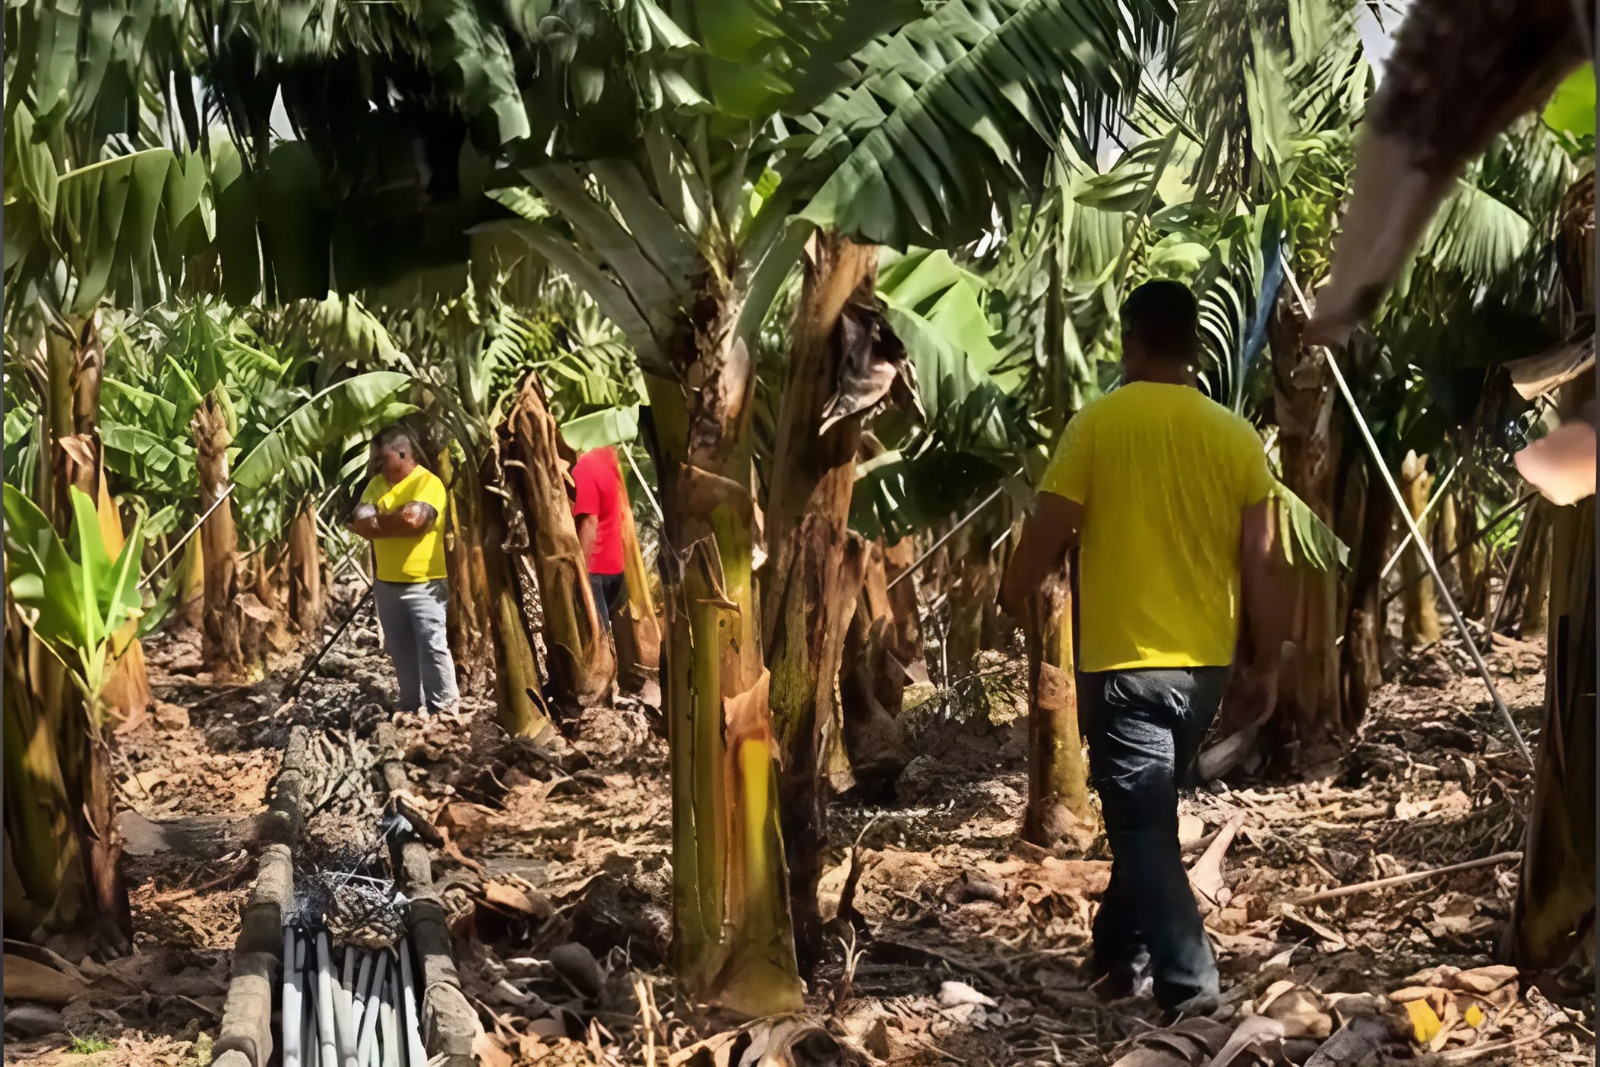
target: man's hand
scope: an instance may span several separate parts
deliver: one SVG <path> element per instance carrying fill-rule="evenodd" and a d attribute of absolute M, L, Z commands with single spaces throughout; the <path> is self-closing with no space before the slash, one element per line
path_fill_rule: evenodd
<path fill-rule="evenodd" d="M 364 539 L 371 540 L 378 535 L 378 524 L 379 514 L 375 505 L 363 502 L 357 505 L 346 525 L 349 530 Z"/>
<path fill-rule="evenodd" d="M 394 511 L 386 513 L 379 512 L 372 504 L 361 504 L 353 513 L 348 529 L 367 540 L 386 537 L 411 537 L 429 531 L 437 520 L 437 510 L 428 504 L 413 500 Z"/>
<path fill-rule="evenodd" d="M 1239 666 L 1238 700 L 1247 708 L 1248 722 L 1258 725 L 1265 723 L 1275 713 L 1278 696 L 1279 660 L 1274 647 L 1272 655 L 1263 653 L 1252 660 Z"/>

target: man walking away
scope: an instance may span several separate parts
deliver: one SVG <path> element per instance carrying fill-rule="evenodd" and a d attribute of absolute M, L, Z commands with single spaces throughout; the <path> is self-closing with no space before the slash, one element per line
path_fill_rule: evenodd
<path fill-rule="evenodd" d="M 1189 785 L 1194 762 L 1223 696 L 1238 636 L 1241 596 L 1261 654 L 1242 668 L 1253 699 L 1272 705 L 1281 639 L 1271 596 L 1272 484 L 1261 442 L 1249 424 L 1192 387 L 1197 354 L 1197 303 L 1186 286 L 1158 280 L 1135 289 L 1121 309 L 1124 384 L 1071 418 L 1041 483 L 1037 510 L 1027 520 L 1002 592 L 1008 612 L 1020 619 L 1027 599 L 1071 545 L 1079 545 L 1079 689 L 1093 785 L 1098 792 L 1114 861 L 1111 880 L 1094 923 L 1092 961 L 1100 996 L 1117 1000 L 1132 995 L 1147 951 L 1157 1002 L 1171 1013 L 1209 1013 L 1218 1004 L 1219 975 L 1182 862 L 1177 833 L 1178 789 Z"/>
<path fill-rule="evenodd" d="M 573 471 L 576 493 L 573 510 L 580 544 L 583 550 L 595 605 L 604 629 L 609 632 L 611 614 L 626 604 L 626 592 L 620 509 L 624 499 L 620 468 L 614 451 L 610 446 L 588 451 L 576 461 Z"/>
<path fill-rule="evenodd" d="M 440 520 L 446 505 L 446 490 L 439 478 L 418 463 L 416 442 L 404 428 L 390 427 L 380 432 L 372 443 L 369 466 L 372 476 L 347 528 L 372 543 L 376 560 L 375 605 L 399 685 L 398 711 L 414 711 L 424 707 L 435 713 L 454 711 L 459 699 L 453 660 L 448 646 L 446 622 L 447 605 L 446 560 Z"/>

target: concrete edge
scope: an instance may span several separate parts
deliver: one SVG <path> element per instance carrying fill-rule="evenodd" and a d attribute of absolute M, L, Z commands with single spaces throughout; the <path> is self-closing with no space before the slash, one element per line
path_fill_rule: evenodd
<path fill-rule="evenodd" d="M 405 920 L 410 941 L 419 963 L 420 1020 L 430 1067 L 475 1067 L 477 1061 L 472 1048 L 481 1027 L 476 1013 L 463 993 L 451 950 L 451 939 L 445 910 L 433 888 L 428 847 L 413 834 L 391 841 L 391 863 L 400 890 L 408 900 Z M 379 725 L 376 736 L 380 774 L 390 795 L 406 790 L 408 782 L 398 736 L 389 723 Z"/>
<path fill-rule="evenodd" d="M 281 973 L 282 926 L 293 908 L 294 884 L 292 849 L 305 822 L 304 797 L 308 732 L 304 726 L 292 727 L 268 811 L 258 820 L 258 841 L 263 843 L 257 873 L 242 911 L 240 932 L 231 958 L 231 974 L 213 1054 L 215 1067 L 269 1067 L 274 1049 L 273 1034 L 274 988 Z"/>

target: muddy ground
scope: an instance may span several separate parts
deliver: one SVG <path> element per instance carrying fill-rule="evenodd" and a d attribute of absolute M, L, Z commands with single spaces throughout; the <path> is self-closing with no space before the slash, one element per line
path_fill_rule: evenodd
<path fill-rule="evenodd" d="M 1370 1015 L 1384 1021 L 1380 1055 L 1440 1062 L 1594 1063 L 1592 964 L 1528 985 L 1493 967 L 1517 882 L 1513 861 L 1315 903 L 1295 903 L 1314 891 L 1492 856 L 1519 848 L 1529 779 L 1480 681 L 1466 675 L 1449 650 L 1402 665 L 1377 697 L 1360 734 L 1313 782 L 1254 780 L 1244 773 L 1183 800 L 1184 836 L 1194 863 L 1231 833 L 1207 919 L 1225 979 L 1219 1034 L 1261 1015 L 1279 1020 L 1296 1063 L 1345 1021 Z M 1199 1041 L 1149 1039 L 1161 1022 L 1148 1000 L 1104 1007 L 1089 994 L 1083 964 L 1090 921 L 1108 876 L 1107 855 L 1055 856 L 1018 842 L 1026 780 L 1025 728 L 1017 716 L 1018 664 L 996 657 L 985 664 L 984 696 L 930 701 L 907 714 L 916 752 L 892 806 L 868 807 L 845 796 L 833 805 L 831 862 L 822 882 L 831 953 L 809 985 L 808 1009 L 860 1063 L 1106 1064 L 1132 1054 L 1148 1067 L 1207 1061 Z M 485 1062 L 646 1064 L 738 1062 L 733 1022 L 688 1004 L 670 978 L 670 812 L 665 744 L 652 709 L 625 697 L 567 724 L 568 743 L 539 747 L 507 740 L 481 702 L 453 721 L 402 721 L 416 798 L 449 842 L 435 857 L 435 877 L 454 918 L 457 964 L 486 1029 Z M 76 1002 L 22 1013 L 8 1002 L 6 1062 L 116 1067 L 204 1067 L 218 1023 L 240 904 L 255 869 L 252 836 L 291 724 L 312 724 L 343 745 L 370 732 L 388 699 L 388 670 L 369 619 L 352 627 L 293 702 L 279 699 L 302 657 L 288 653 L 255 688 L 216 687 L 200 674 L 194 634 L 155 638 L 146 649 L 159 702 L 153 715 L 120 728 L 116 743 L 136 935 L 132 957 L 96 963 L 73 938 L 57 939 L 50 954 L 7 942 L 83 984 Z M 382 876 L 374 783 L 336 800 L 310 822 L 301 867 Z M 1522 733 L 1536 744 L 1544 685 L 1538 644 L 1498 647 L 1491 660 Z M 385 938 L 381 915 L 348 936 Z"/>

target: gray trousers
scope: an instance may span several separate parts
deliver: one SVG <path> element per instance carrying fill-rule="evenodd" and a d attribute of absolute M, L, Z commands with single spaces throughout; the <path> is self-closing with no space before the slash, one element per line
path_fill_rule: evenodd
<path fill-rule="evenodd" d="M 446 622 L 448 592 L 444 579 L 415 583 L 395 583 L 379 580 L 374 583 L 374 600 L 386 647 L 394 666 L 399 685 L 398 710 L 413 711 L 425 705 L 430 711 L 440 711 L 454 706 L 459 698 L 453 661 L 448 643 Z"/>

